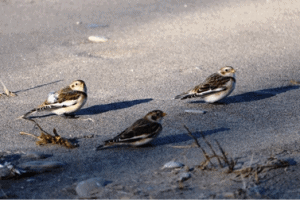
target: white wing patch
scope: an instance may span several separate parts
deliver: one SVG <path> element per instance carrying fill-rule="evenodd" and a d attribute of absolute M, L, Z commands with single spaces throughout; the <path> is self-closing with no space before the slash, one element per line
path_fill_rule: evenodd
<path fill-rule="evenodd" d="M 50 106 L 54 107 L 68 107 L 74 105 L 79 101 L 77 100 L 69 100 L 59 103 L 55 103 Z"/>
<path fill-rule="evenodd" d="M 222 88 L 217 88 L 213 90 L 210 89 L 210 90 L 199 93 L 197 93 L 197 96 L 202 96 L 215 93 L 226 90 L 226 87 L 220 87 Z"/>
<path fill-rule="evenodd" d="M 137 139 L 141 139 L 146 138 L 150 135 L 148 134 L 144 134 L 136 136 L 129 138 L 119 138 L 120 143 L 121 142 L 133 140 Z"/>
<path fill-rule="evenodd" d="M 51 91 L 48 95 L 47 102 L 49 103 L 53 103 L 57 102 L 58 97 L 58 93 L 52 92 Z"/>

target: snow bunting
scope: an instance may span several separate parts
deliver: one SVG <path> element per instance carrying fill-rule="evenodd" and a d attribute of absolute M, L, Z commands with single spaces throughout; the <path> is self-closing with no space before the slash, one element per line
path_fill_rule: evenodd
<path fill-rule="evenodd" d="M 162 120 L 162 118 L 167 114 L 159 110 L 155 110 L 150 112 L 143 118 L 138 120 L 128 128 L 112 139 L 105 141 L 104 140 L 104 145 L 102 145 L 98 146 L 96 150 L 100 150 L 107 147 L 123 145 L 136 146 L 141 146 L 145 144 L 149 143 L 157 137 L 162 130 L 162 125 L 160 124 Z"/>
<path fill-rule="evenodd" d="M 226 97 L 234 90 L 236 82 L 235 75 L 235 70 L 230 66 L 225 66 L 227 67 L 222 67 L 218 72 L 211 75 L 201 84 L 196 86 L 192 89 L 186 92 L 176 96 L 175 99 L 179 99 L 180 98 L 181 100 L 194 97 L 202 97 L 206 103 L 213 103 L 218 101 Z"/>
<path fill-rule="evenodd" d="M 50 92 L 46 101 L 42 104 L 36 108 L 33 109 L 22 116 L 21 117 L 21 118 L 25 118 L 30 114 L 41 111 L 49 111 L 58 115 L 63 115 L 67 117 L 74 117 L 73 113 L 80 109 L 86 102 L 87 98 L 87 88 L 84 81 L 80 80 L 77 80 L 73 82 L 68 86 L 64 88 L 63 88 L 56 92 Z"/>

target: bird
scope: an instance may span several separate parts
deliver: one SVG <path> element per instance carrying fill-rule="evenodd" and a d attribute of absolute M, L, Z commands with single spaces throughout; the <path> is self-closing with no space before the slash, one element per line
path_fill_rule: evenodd
<path fill-rule="evenodd" d="M 85 82 L 82 80 L 75 80 L 68 86 L 59 90 L 59 91 L 55 92 L 51 92 L 48 94 L 48 98 L 40 105 L 38 107 L 31 110 L 20 117 L 26 119 L 28 115 L 29 115 L 36 112 L 45 111 L 49 111 L 58 115 L 59 115 L 63 116 L 67 118 L 75 118 L 74 112 L 78 110 L 83 107 L 87 100 L 87 88 Z"/>
<path fill-rule="evenodd" d="M 236 83 L 235 74 L 236 70 L 234 70 L 234 68 L 230 66 L 226 66 L 221 68 L 218 72 L 211 75 L 202 83 L 196 86 L 192 89 L 188 91 L 176 96 L 175 99 L 179 99 L 183 100 L 188 98 L 199 97 L 203 98 L 205 102 L 210 103 L 214 103 L 226 97 L 231 94 L 235 87 Z"/>
<path fill-rule="evenodd" d="M 144 145 L 151 142 L 152 141 L 159 135 L 162 130 L 162 126 L 161 124 L 163 117 L 167 115 L 167 114 L 160 110 L 153 110 L 145 115 L 143 118 L 139 119 L 129 127 L 115 137 L 109 140 L 104 141 L 104 144 L 97 147 L 96 150 L 99 150 L 104 149 L 108 147 L 119 146 L 131 146 L 136 147 Z"/>

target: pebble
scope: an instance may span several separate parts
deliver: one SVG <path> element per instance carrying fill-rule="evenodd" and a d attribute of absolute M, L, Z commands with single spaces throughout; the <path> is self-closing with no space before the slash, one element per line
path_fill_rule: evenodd
<path fill-rule="evenodd" d="M 6 179 L 10 177 L 11 176 L 11 172 L 10 169 L 9 169 L 6 167 L 1 167 L 0 170 L 0 180 Z"/>
<path fill-rule="evenodd" d="M 79 182 L 76 188 L 76 190 L 77 194 L 81 197 L 87 197 L 91 196 L 91 193 L 94 194 L 98 192 L 101 192 L 103 189 L 109 182 L 104 179 L 100 177 L 95 177 L 97 178 L 91 178 L 87 180 Z"/>
<path fill-rule="evenodd" d="M 89 24 L 88 27 L 91 28 L 97 28 L 101 25 L 95 24 Z"/>
<path fill-rule="evenodd" d="M 179 173 L 179 177 L 178 181 L 182 182 L 189 179 L 190 177 L 191 179 L 191 173 L 185 172 L 180 174 Z"/>
<path fill-rule="evenodd" d="M 60 168 L 66 165 L 66 164 L 61 162 L 55 161 L 33 161 L 29 162 L 22 163 L 17 167 L 19 167 L 29 172 L 40 173 L 48 171 L 51 171 L 53 169 Z"/>
<path fill-rule="evenodd" d="M 89 36 L 88 40 L 92 42 L 107 42 L 108 40 L 106 37 L 102 36 Z"/>
<path fill-rule="evenodd" d="M 185 110 L 186 113 L 190 113 L 201 114 L 205 114 L 206 112 L 207 111 L 199 110 Z"/>
<path fill-rule="evenodd" d="M 79 25 L 83 23 L 81 21 L 77 21 L 76 24 Z"/>
<path fill-rule="evenodd" d="M 5 162 L 2 166 L 2 164 L 0 164 L 0 180 L 3 179 L 7 179 L 17 176 L 21 175 L 27 172 L 25 171 L 17 168 L 10 163 L 9 162 Z"/>
<path fill-rule="evenodd" d="M 233 192 L 225 192 L 225 194 L 224 192 L 222 196 L 224 196 L 222 197 L 233 199 L 235 196 Z"/>
<path fill-rule="evenodd" d="M 179 162 L 171 161 L 167 163 L 161 168 L 164 169 L 166 168 L 171 169 L 176 168 L 180 168 L 184 166 L 185 165 Z"/>

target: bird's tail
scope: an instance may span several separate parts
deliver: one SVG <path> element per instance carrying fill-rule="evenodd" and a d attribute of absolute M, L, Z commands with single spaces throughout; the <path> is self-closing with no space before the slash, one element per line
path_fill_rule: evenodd
<path fill-rule="evenodd" d="M 106 144 L 102 145 L 99 145 L 96 149 L 96 151 L 98 151 L 106 148 L 107 146 L 104 145 Z"/>
<path fill-rule="evenodd" d="M 26 119 L 28 115 L 32 114 L 33 113 L 45 110 L 51 110 L 52 108 L 52 106 L 51 105 L 47 105 L 45 101 L 43 104 L 38 107 L 33 109 L 21 116 L 19 117 L 22 118 Z"/>
<path fill-rule="evenodd" d="M 186 92 L 184 93 L 183 93 L 179 95 L 176 96 L 175 99 L 179 99 L 183 100 L 189 98 L 195 97 L 196 95 L 197 94 Z"/>
<path fill-rule="evenodd" d="M 114 146 L 123 145 L 122 143 L 118 143 L 119 139 L 118 141 L 118 138 L 114 138 L 109 140 L 104 141 L 104 144 L 103 145 L 99 145 L 96 149 L 96 151 L 108 148 L 109 147 Z"/>

